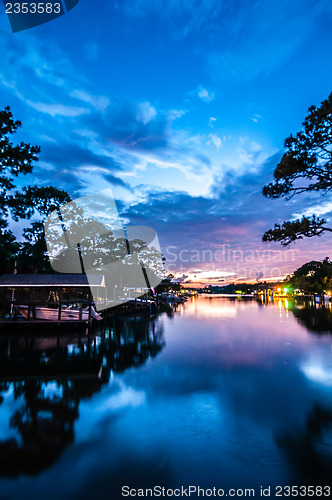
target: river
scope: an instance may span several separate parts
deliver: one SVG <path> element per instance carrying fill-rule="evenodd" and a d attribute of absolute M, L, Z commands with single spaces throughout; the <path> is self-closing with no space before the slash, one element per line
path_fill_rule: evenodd
<path fill-rule="evenodd" d="M 0 392 L 0 500 L 33 499 L 120 499 L 122 492 L 159 486 L 171 490 L 193 486 L 212 491 L 222 490 L 230 497 L 229 491 L 239 490 L 237 497 L 245 495 L 244 489 L 252 488 L 257 498 L 262 488 L 271 488 L 271 497 L 275 496 L 277 486 L 328 486 L 332 481 L 332 316 L 330 307 L 318 308 L 282 301 L 267 304 L 254 300 L 200 295 L 173 310 L 171 306 L 154 318 L 113 318 L 92 338 L 77 338 L 76 334 L 56 339 L 44 335 L 22 338 L 2 338 L 0 342 L 1 371 Z"/>

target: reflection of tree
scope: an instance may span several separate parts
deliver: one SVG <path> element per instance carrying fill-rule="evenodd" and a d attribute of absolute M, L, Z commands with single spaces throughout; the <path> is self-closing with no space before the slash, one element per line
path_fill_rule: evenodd
<path fill-rule="evenodd" d="M 36 474 L 56 461 L 65 448 L 74 440 L 74 422 L 78 417 L 78 406 L 83 393 L 74 378 L 71 382 L 69 376 L 95 375 L 92 380 L 93 390 L 90 385 L 89 397 L 100 388 L 100 382 L 95 378 L 101 365 L 99 353 L 94 351 L 94 340 L 68 337 L 52 337 L 28 336 L 27 334 L 23 337 L 2 339 L 0 343 L 0 376 L 16 380 L 15 382 L 3 382 L 0 386 L 0 392 L 5 395 L 10 388 L 13 392 L 14 398 L 21 405 L 10 418 L 9 425 L 12 430 L 16 430 L 16 438 L 5 439 L 0 444 L 0 470 L 4 475 Z"/>
<path fill-rule="evenodd" d="M 146 318 L 142 317 L 132 318 L 113 317 L 112 324 L 107 333 L 108 341 L 103 344 L 103 353 L 107 360 L 107 365 L 105 368 L 104 376 L 108 379 L 110 371 L 121 372 L 132 366 L 137 367 L 145 363 L 149 357 L 155 357 L 164 347 L 163 331 L 160 323 L 151 322 Z"/>
<path fill-rule="evenodd" d="M 15 411 L 10 418 L 9 425 L 12 431 L 16 430 L 16 436 L 0 441 L 0 474 L 7 476 L 26 474 L 36 475 L 56 461 L 67 446 L 74 441 L 74 422 L 79 416 L 79 403 L 82 398 L 89 398 L 99 391 L 103 383 L 107 383 L 111 372 L 121 372 L 131 367 L 141 366 L 150 357 L 155 357 L 164 347 L 162 324 L 156 321 L 150 322 L 147 317 L 125 318 L 114 316 L 109 325 L 97 326 L 101 331 L 87 337 L 74 336 L 46 337 L 27 336 L 0 340 L 0 376 L 9 380 L 21 380 L 13 382 L 0 379 L 0 411 L 5 403 L 11 389 L 17 402 Z"/>
<path fill-rule="evenodd" d="M 332 428 L 332 412 L 318 405 L 317 404 L 307 418 L 306 423 L 303 429 L 295 431 L 291 434 L 286 434 L 278 436 L 277 443 L 281 449 L 285 452 L 293 468 L 301 478 L 306 477 L 308 481 L 314 482 L 321 485 L 331 483 L 331 478 L 332 456 L 331 450 L 324 442 L 326 435 Z"/>
<path fill-rule="evenodd" d="M 27 380 L 14 383 L 15 398 L 22 396 L 25 403 L 20 409 L 13 414 L 10 420 L 10 427 L 17 429 L 20 436 L 19 442 L 13 438 L 0 442 L 0 471 L 10 476 L 24 473 L 35 474 L 52 464 L 66 447 L 74 438 L 73 424 L 78 415 L 78 402 L 71 391 L 68 383 L 61 383 L 62 393 L 61 397 L 52 398 L 43 396 L 43 383 L 39 380 Z"/>
<path fill-rule="evenodd" d="M 320 307 L 313 307 L 306 304 L 304 308 L 299 308 L 295 305 L 289 308 L 292 312 L 300 324 L 306 327 L 310 331 L 318 333 L 332 333 L 332 312 L 330 308 L 324 306 Z"/>

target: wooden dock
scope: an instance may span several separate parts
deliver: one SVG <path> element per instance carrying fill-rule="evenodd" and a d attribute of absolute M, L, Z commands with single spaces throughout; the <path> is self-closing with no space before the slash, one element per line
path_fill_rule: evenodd
<path fill-rule="evenodd" d="M 89 282 L 85 274 L 42 274 L 38 275 L 26 274 L 9 274 L 0 276 L 1 307 L 0 326 L 23 327 L 56 327 L 91 326 L 93 319 L 93 315 L 96 315 L 93 307 L 91 287 L 103 297 L 105 289 L 105 280 L 103 275 L 89 276 Z M 36 317 L 44 307 L 46 312 L 55 311 L 54 318 L 46 318 Z M 77 312 L 77 318 L 64 317 L 69 309 Z M 25 304 L 20 306 L 16 304 Z"/>
<path fill-rule="evenodd" d="M 34 319 L 26 320 L 28 319 L 4 319 L 0 321 L 0 327 L 3 325 L 20 325 L 25 326 L 32 325 L 36 326 L 37 325 L 45 325 L 53 327 L 54 326 L 60 326 L 66 325 L 70 326 L 75 325 L 84 325 L 88 326 L 92 324 L 92 320 L 88 321 L 84 320 L 60 320 L 53 321 Z"/>

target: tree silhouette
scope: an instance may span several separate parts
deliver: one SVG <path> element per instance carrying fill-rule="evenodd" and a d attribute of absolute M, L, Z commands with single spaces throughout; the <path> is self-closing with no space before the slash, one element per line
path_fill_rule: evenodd
<path fill-rule="evenodd" d="M 332 92 L 329 97 L 321 103 L 320 107 L 312 106 L 308 109 L 308 114 L 303 123 L 303 127 L 295 136 L 291 135 L 285 140 L 285 152 L 274 172 L 274 180 L 263 188 L 263 194 L 269 198 L 277 198 L 284 197 L 288 200 L 296 195 L 304 193 L 319 192 L 325 194 L 332 190 Z M 326 219 L 313 216 L 286 222 L 282 224 L 275 224 L 274 228 L 264 232 L 263 241 L 277 241 L 286 246 L 294 241 L 307 237 L 318 236 L 327 231 L 332 231 L 326 224 Z"/>
<path fill-rule="evenodd" d="M 52 187 L 44 187 L 30 186 L 11 194 L 15 187 L 15 179 L 20 175 L 25 175 L 32 172 L 34 162 L 38 161 L 39 146 L 33 146 L 28 143 L 13 144 L 10 138 L 21 126 L 21 122 L 14 119 L 9 107 L 0 111 L 0 258 L 0 273 L 12 271 L 17 251 L 19 258 L 21 254 L 27 257 L 37 250 L 36 255 L 40 256 L 41 236 L 40 226 L 34 224 L 25 234 L 28 238 L 26 243 L 20 248 L 12 231 L 8 229 L 8 217 L 10 213 L 14 220 L 31 218 L 36 212 L 43 216 L 47 216 L 50 212 L 63 203 L 70 201 L 70 197 L 65 191 Z"/>
<path fill-rule="evenodd" d="M 293 275 L 288 278 L 288 284 L 293 288 L 302 290 L 303 292 L 320 293 L 327 289 L 331 289 L 332 283 L 332 263 L 327 256 L 323 261 L 311 261 L 303 265 L 294 272 Z"/>

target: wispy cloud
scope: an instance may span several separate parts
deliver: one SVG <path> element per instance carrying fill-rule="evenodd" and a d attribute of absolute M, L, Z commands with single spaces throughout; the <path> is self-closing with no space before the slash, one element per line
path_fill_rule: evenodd
<path fill-rule="evenodd" d="M 282 139 L 289 133 L 290 123 L 283 120 L 295 92 L 284 102 L 286 92 L 282 87 L 278 101 L 269 85 L 274 83 L 275 73 L 308 39 L 313 21 L 323 14 L 323 1 L 297 0 L 291 5 L 275 1 L 203 0 L 194 4 L 187 0 L 156 1 L 142 0 L 120 1 L 117 15 L 127 23 L 119 41 L 109 28 L 110 18 L 103 24 L 104 38 L 92 43 L 85 39 L 79 50 L 72 47 L 66 52 L 61 45 L 42 37 L 39 31 L 23 33 L 18 37 L 4 35 L 0 41 L 2 60 L 0 71 L 0 86 L 5 104 L 11 104 L 23 124 L 24 139 L 42 146 L 41 155 L 30 183 L 47 184 L 54 183 L 75 195 L 96 191 L 110 185 L 114 188 L 124 218 L 130 222 L 155 225 L 164 246 L 170 244 L 179 248 L 204 250 L 228 244 L 233 248 L 260 248 L 262 234 L 276 222 L 287 220 L 307 206 L 316 213 L 330 214 L 330 206 L 315 198 L 298 200 L 288 204 L 283 200 L 267 200 L 261 195 L 262 186 L 271 180 L 273 171 L 281 156 Z M 258 84 L 266 85 L 265 102 L 260 99 Z M 97 59 L 101 62 L 98 72 L 90 71 Z M 229 271 L 215 268 L 217 279 L 224 279 L 220 273 Z M 155 49 L 158 53 L 157 69 L 150 62 L 155 60 Z M 288 84 L 287 75 L 283 74 L 280 84 Z M 197 262 L 202 272 L 213 271 Z M 158 33 L 158 46 L 150 43 Z M 108 41 L 112 41 L 113 52 L 108 50 Z M 251 81 L 262 74 L 264 79 Z M 260 123 L 264 115 L 264 131 Z"/>
<path fill-rule="evenodd" d="M 213 128 L 215 123 L 216 123 L 217 119 L 218 118 L 213 117 L 210 117 L 209 120 L 209 125 L 212 129 Z"/>
<path fill-rule="evenodd" d="M 315 2 L 311 0 L 296 0 L 287 6 L 287 15 L 284 3 L 275 1 L 263 2 L 257 0 L 250 3 L 244 2 L 237 2 L 236 19 L 230 2 L 224 2 L 224 11 L 233 17 L 231 23 L 228 16 L 221 20 L 220 30 L 212 36 L 211 50 L 207 52 L 207 60 L 210 70 L 210 74 L 215 77 L 230 81 L 250 81 L 263 73 L 267 74 L 282 66 L 311 35 L 312 28 L 317 19 L 321 16 L 324 9 L 331 12 L 331 7 L 326 0 Z"/>
<path fill-rule="evenodd" d="M 143 102 L 138 104 L 138 107 L 137 120 L 145 125 L 147 124 L 157 116 L 157 112 L 155 108 L 148 102 Z"/>
<path fill-rule="evenodd" d="M 111 102 L 110 98 L 103 96 L 99 96 L 93 95 L 86 91 L 81 89 L 81 90 L 78 89 L 73 91 L 70 94 L 71 96 L 92 106 L 95 110 L 103 112 L 110 106 Z"/>
<path fill-rule="evenodd" d="M 147 13 L 160 17 L 161 10 L 163 14 L 163 20 L 166 24 L 172 38 L 176 40 L 181 40 L 187 38 L 191 33 L 199 31 L 207 31 L 214 28 L 217 29 L 218 23 L 218 17 L 223 10 L 223 3 L 219 0 L 203 0 L 194 4 L 190 1 L 186 0 L 169 0 L 165 2 L 162 0 L 156 0 L 152 2 L 149 0 L 128 0 L 121 5 L 121 7 L 129 18 L 136 18 L 140 19 L 146 17 Z"/>
<path fill-rule="evenodd" d="M 91 61 L 96 62 L 98 58 L 99 54 L 99 48 L 98 44 L 94 41 L 90 41 L 86 43 L 84 47 L 86 54 L 88 60 Z"/>
<path fill-rule="evenodd" d="M 198 91 L 198 97 L 205 102 L 210 102 L 214 100 L 215 99 L 215 95 L 213 92 L 209 91 L 205 88 L 203 88 L 201 87 Z"/>
<path fill-rule="evenodd" d="M 208 145 L 212 143 L 212 145 L 213 143 L 218 150 L 222 145 L 222 141 L 220 137 L 218 135 L 214 134 L 209 134 L 209 141 L 207 143 Z"/>
<path fill-rule="evenodd" d="M 27 100 L 26 103 L 27 104 L 36 110 L 46 114 L 48 114 L 54 117 L 60 116 L 65 117 L 77 117 L 89 113 L 89 110 L 85 108 L 66 105 L 59 103 L 48 103 L 34 102 L 30 100 Z"/>
<path fill-rule="evenodd" d="M 259 120 L 262 119 L 262 116 L 261 116 L 257 114 L 255 114 L 251 119 L 253 122 L 258 123 Z"/>
<path fill-rule="evenodd" d="M 180 110 L 175 109 L 171 109 L 173 110 L 168 111 L 168 119 L 171 121 L 178 119 L 185 115 L 188 111 L 183 109 L 178 109 Z"/>

